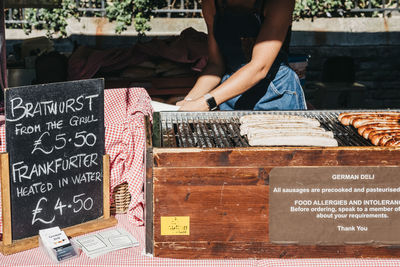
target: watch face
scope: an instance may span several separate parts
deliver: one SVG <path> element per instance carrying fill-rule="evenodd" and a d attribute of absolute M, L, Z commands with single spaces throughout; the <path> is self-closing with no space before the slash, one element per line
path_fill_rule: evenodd
<path fill-rule="evenodd" d="M 208 94 L 206 96 L 205 94 L 207 104 L 209 108 L 210 111 L 216 110 L 217 108 L 217 104 L 213 96 L 212 96 Z"/>

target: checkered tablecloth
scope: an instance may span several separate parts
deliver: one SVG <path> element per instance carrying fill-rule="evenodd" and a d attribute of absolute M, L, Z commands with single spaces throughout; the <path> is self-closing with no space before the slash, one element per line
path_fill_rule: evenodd
<path fill-rule="evenodd" d="M 124 182 L 128 182 L 128 188 L 131 195 L 131 202 L 128 212 L 129 220 L 136 225 L 143 225 L 143 206 L 144 198 L 142 190 L 143 184 L 144 170 L 145 128 L 144 121 L 146 116 L 152 117 L 152 109 L 149 96 L 144 88 L 121 88 L 117 89 L 109 89 L 105 90 L 104 95 L 105 101 L 104 106 L 105 112 L 104 116 L 105 124 L 105 152 L 110 155 L 110 165 L 111 169 L 110 178 L 110 193 L 118 185 Z M 0 127 L 0 152 L 6 152 L 4 116 L 0 117 L 3 123 Z M 0 219 L 0 230 L 2 230 L 2 224 Z M 0 217 L 1 219 L 1 202 L 0 204 Z"/>
<path fill-rule="evenodd" d="M 127 215 L 117 215 L 118 223 L 117 227 L 122 227 L 129 231 L 139 242 L 141 246 L 113 252 L 94 259 L 91 259 L 82 254 L 79 258 L 64 262 L 58 266 L 163 266 L 242 266 L 250 267 L 261 266 L 310 266 L 333 267 L 374 266 L 400 266 L 400 260 L 392 259 L 303 259 L 299 260 L 267 259 L 257 260 L 253 259 L 237 260 L 184 260 L 157 258 L 144 255 L 145 237 L 145 229 L 142 225 L 143 205 L 143 196 L 142 187 L 144 170 L 143 161 L 143 155 L 145 140 L 144 116 L 152 114 L 150 99 L 146 91 L 141 88 L 123 88 L 105 90 L 105 120 L 106 134 L 105 139 L 106 153 L 110 155 L 111 171 L 111 179 L 110 183 L 112 188 L 125 181 L 129 183 L 129 190 L 132 196 L 132 201 Z M 55 265 L 40 248 L 38 248 L 7 256 L 0 255 L 0 266 L 51 266 Z M 4 125 L 1 124 L 4 118 L 0 117 L 0 152 L 6 150 Z"/>
<path fill-rule="evenodd" d="M 127 230 L 138 240 L 140 245 L 137 247 L 116 251 L 91 259 L 82 253 L 79 258 L 73 259 L 57 265 L 58 266 L 82 267 L 87 266 L 125 266 L 140 267 L 144 266 L 177 267 L 184 267 L 188 266 L 201 267 L 205 266 L 216 267 L 242 267 L 261 267 L 274 266 L 279 267 L 294 266 L 309 267 L 307 266 L 324 267 L 338 267 L 385 266 L 396 267 L 400 266 L 400 260 L 382 259 L 298 259 L 294 260 L 286 259 L 265 259 L 257 260 L 253 259 L 233 260 L 185 260 L 161 258 L 152 257 L 144 254 L 145 238 L 145 228 L 142 226 L 134 226 L 129 220 L 127 215 L 117 215 L 118 223 L 117 227 L 121 227 Z M 55 264 L 49 259 L 41 248 L 37 248 L 7 256 L 0 255 L 0 266 L 55 266 Z"/>
<path fill-rule="evenodd" d="M 105 147 L 106 153 L 110 155 L 111 176 L 110 178 L 111 192 L 118 185 L 124 182 L 128 182 L 128 188 L 131 195 L 131 201 L 128 212 L 130 221 L 138 225 L 143 225 L 143 207 L 144 201 L 143 184 L 145 165 L 144 167 L 145 135 L 145 116 L 149 116 L 151 120 L 152 112 L 151 99 L 144 88 L 129 88 L 127 89 L 111 89 L 105 90 Z"/>

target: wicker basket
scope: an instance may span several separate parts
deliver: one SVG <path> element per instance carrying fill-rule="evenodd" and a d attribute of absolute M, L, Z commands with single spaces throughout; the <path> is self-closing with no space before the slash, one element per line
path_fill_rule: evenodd
<path fill-rule="evenodd" d="M 112 198 L 114 199 L 113 203 L 111 205 L 111 209 L 110 207 L 111 214 L 121 214 L 126 213 L 130 203 L 131 198 L 130 194 L 128 190 L 128 184 L 125 182 L 115 187 L 112 194 Z"/>

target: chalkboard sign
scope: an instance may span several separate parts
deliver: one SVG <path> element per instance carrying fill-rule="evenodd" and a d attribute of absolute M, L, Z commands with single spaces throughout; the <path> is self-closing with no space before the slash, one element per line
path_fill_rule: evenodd
<path fill-rule="evenodd" d="M 5 94 L 6 106 L 6 137 L 9 166 L 11 210 L 12 240 L 17 240 L 37 235 L 39 230 L 55 226 L 66 227 L 79 224 L 99 218 L 103 215 L 103 166 L 104 144 L 104 81 L 100 79 L 18 87 L 7 89 Z"/>

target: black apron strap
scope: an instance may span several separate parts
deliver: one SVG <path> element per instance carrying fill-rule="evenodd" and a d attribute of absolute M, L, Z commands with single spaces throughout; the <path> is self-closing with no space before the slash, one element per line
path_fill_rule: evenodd
<path fill-rule="evenodd" d="M 214 4 L 215 4 L 216 11 L 219 11 L 219 5 L 218 0 L 214 0 Z"/>
<path fill-rule="evenodd" d="M 253 7 L 254 11 L 256 11 L 256 12 L 261 14 L 262 16 L 264 7 L 265 0 L 256 0 Z"/>
<path fill-rule="evenodd" d="M 225 9 L 227 8 L 227 0 L 222 0 L 222 5 L 219 4 L 219 0 L 214 0 L 215 5 L 216 9 L 216 13 L 219 14 L 219 13 L 223 14 Z"/>
<path fill-rule="evenodd" d="M 222 5 L 219 4 L 219 0 L 214 0 L 216 11 L 216 13 L 223 13 L 224 9 L 227 7 L 227 3 L 226 0 L 224 0 L 222 1 Z"/>

